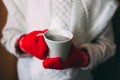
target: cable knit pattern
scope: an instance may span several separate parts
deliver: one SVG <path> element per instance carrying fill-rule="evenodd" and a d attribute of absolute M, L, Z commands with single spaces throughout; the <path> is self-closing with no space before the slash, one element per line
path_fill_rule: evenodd
<path fill-rule="evenodd" d="M 64 29 L 68 27 L 70 24 L 71 13 L 71 9 L 72 5 L 70 4 L 72 4 L 71 0 L 59 0 L 55 1 L 57 0 L 52 0 L 51 9 L 52 10 L 51 13 L 51 27 L 56 28 L 64 28 Z"/>

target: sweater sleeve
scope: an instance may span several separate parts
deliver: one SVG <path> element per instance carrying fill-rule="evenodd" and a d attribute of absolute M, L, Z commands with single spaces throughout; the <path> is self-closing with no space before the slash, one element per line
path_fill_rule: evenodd
<path fill-rule="evenodd" d="M 86 39 L 92 39 L 88 41 L 90 41 L 94 39 L 94 41 L 93 42 L 83 43 L 80 45 L 80 48 L 86 48 L 88 50 L 90 57 L 90 64 L 86 67 L 81 69 L 91 69 L 95 67 L 97 65 L 107 60 L 114 55 L 116 47 L 114 43 L 114 39 L 113 35 L 112 26 L 111 20 L 118 6 L 116 0 L 95 0 L 91 3 L 92 4 L 86 7 L 86 11 L 88 12 L 88 23 L 89 27 L 88 32 L 88 36 L 86 36 Z M 89 0 L 85 0 L 87 1 Z M 86 3 L 87 5 L 87 2 Z"/>
<path fill-rule="evenodd" d="M 26 12 L 23 12 L 25 8 L 25 6 L 20 3 L 23 1 L 18 2 L 20 1 L 16 0 L 11 0 L 13 1 L 9 0 L 3 0 L 4 3 L 6 7 L 8 12 L 6 25 L 4 27 L 2 31 L 2 36 L 3 36 L 1 40 L 1 42 L 6 49 L 11 53 L 16 56 L 18 56 L 16 52 L 16 50 L 15 46 L 16 42 L 20 36 L 24 34 L 26 29 L 25 28 L 26 24 L 25 17 L 24 13 Z M 20 5 L 20 4 L 23 6 L 22 8 Z M 18 4 L 19 3 L 19 6 Z"/>
<path fill-rule="evenodd" d="M 90 64 L 86 67 L 81 69 L 91 69 L 98 65 L 99 64 L 107 60 L 115 54 L 116 46 L 114 42 L 114 40 L 112 28 L 111 21 L 107 26 L 105 30 L 95 39 L 96 40 L 90 43 L 85 43 L 81 44 L 80 48 L 84 48 L 87 49 L 90 56 Z"/>

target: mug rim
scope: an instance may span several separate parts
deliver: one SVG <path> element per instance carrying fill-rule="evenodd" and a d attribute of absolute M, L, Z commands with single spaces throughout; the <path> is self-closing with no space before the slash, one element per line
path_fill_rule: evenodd
<path fill-rule="evenodd" d="M 60 30 L 56 29 L 52 29 L 47 31 L 43 34 L 45 40 L 47 40 L 51 42 L 58 43 L 62 43 L 67 42 L 72 40 L 73 36 L 72 32 L 68 31 L 69 30 L 59 29 Z M 58 32 L 62 32 L 61 31 L 65 33 L 67 32 L 69 36 L 66 37 L 69 38 L 68 40 L 56 41 L 50 39 L 46 37 L 47 33 L 52 32 L 56 34 L 56 35 L 61 33 Z M 58 34 L 55 33 L 56 31 L 57 33 Z M 63 35 L 62 34 L 62 36 L 63 36 Z M 65 36 L 65 35 L 64 34 L 64 36 Z"/>

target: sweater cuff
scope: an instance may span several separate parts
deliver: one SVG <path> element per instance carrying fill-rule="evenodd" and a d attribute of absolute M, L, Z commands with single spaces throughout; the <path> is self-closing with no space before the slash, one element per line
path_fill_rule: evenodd
<path fill-rule="evenodd" d="M 90 56 L 87 49 L 83 48 L 81 48 L 80 51 L 81 56 L 83 57 L 82 64 L 83 66 L 80 67 L 87 67 L 90 63 Z"/>
<path fill-rule="evenodd" d="M 17 40 L 15 45 L 16 53 L 19 55 L 26 54 L 20 47 L 20 41 L 25 35 L 26 34 L 23 35 Z"/>

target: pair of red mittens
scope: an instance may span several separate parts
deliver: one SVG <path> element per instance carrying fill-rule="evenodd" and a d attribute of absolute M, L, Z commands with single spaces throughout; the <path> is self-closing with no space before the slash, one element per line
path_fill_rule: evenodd
<path fill-rule="evenodd" d="M 78 50 L 73 44 L 70 51 L 70 54 L 69 54 L 67 59 L 63 61 L 60 57 L 52 58 L 47 58 L 48 54 L 48 49 L 49 51 L 47 44 L 45 43 L 43 35 L 47 30 L 42 30 L 44 31 L 34 31 L 28 34 L 24 35 L 20 37 L 17 43 L 18 47 L 24 52 L 32 55 L 42 60 L 43 60 L 43 66 L 44 68 L 53 69 L 62 70 L 68 68 L 77 68 L 84 67 L 88 65 L 90 61 L 89 55 L 87 51 L 88 50 Z"/>

